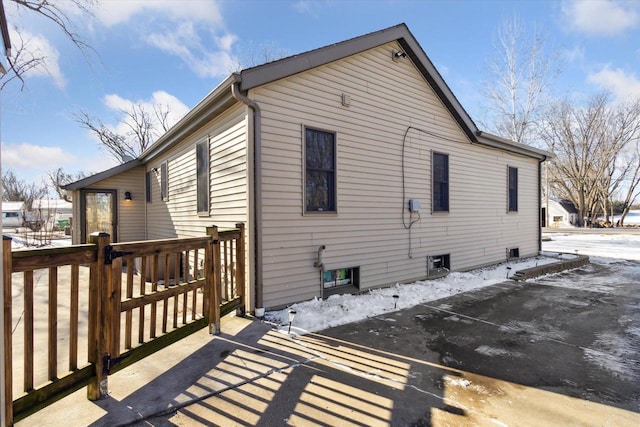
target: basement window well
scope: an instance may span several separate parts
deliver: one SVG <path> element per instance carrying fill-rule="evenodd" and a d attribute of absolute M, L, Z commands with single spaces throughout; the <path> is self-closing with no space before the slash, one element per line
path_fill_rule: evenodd
<path fill-rule="evenodd" d="M 345 268 L 332 270 L 328 270 L 323 273 L 323 297 L 335 294 L 357 292 L 359 289 L 359 267 L 353 267 L 349 268 Z"/>
<path fill-rule="evenodd" d="M 427 256 L 427 276 L 432 277 L 434 276 L 439 277 L 447 274 L 450 270 L 450 254 L 443 254 L 441 255 Z"/>

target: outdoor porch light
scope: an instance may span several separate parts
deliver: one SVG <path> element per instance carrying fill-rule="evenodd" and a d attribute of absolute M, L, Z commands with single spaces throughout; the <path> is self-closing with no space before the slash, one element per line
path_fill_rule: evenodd
<path fill-rule="evenodd" d="M 132 199 L 131 192 L 127 191 L 126 193 L 125 191 L 125 195 L 124 200 L 127 201 L 131 201 Z"/>
<path fill-rule="evenodd" d="M 288 313 L 289 326 L 288 330 L 288 334 L 290 334 L 291 326 L 296 315 L 297 314 L 295 310 L 289 310 Z"/>
<path fill-rule="evenodd" d="M 405 52 L 401 51 L 395 51 L 395 49 L 392 53 L 392 59 L 394 62 L 398 62 L 400 59 L 404 59 L 407 58 L 407 54 Z"/>

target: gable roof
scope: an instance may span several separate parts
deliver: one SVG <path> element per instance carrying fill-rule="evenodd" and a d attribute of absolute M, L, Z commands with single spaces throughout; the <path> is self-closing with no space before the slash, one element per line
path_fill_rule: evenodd
<path fill-rule="evenodd" d="M 135 159 L 128 162 L 118 165 L 114 167 L 72 183 L 62 186 L 63 189 L 70 191 L 76 190 L 87 187 L 105 179 L 134 168 L 143 164 L 139 159 Z"/>
<path fill-rule="evenodd" d="M 357 37 L 331 45 L 241 71 L 240 89 L 244 91 L 351 56 L 358 53 L 386 44 L 393 41 L 397 41 L 407 55 L 436 92 L 472 140 L 474 139 L 473 134 L 477 129 L 474 123 L 458 101 L 446 83 L 406 25 L 403 23 L 398 25 Z"/>
<path fill-rule="evenodd" d="M 240 71 L 231 75 L 215 88 L 182 119 L 139 157 L 145 163 L 196 129 L 207 120 L 237 102 L 233 96 L 231 89 L 235 83 L 244 94 L 252 89 L 368 50 L 394 41 L 398 43 L 433 89 L 465 133 L 471 142 L 532 157 L 543 160 L 552 155 L 547 152 L 502 138 L 479 130 L 471 118 L 462 106 L 406 25 L 401 24 L 344 41 Z"/>
<path fill-rule="evenodd" d="M 502 138 L 479 130 L 469 115 L 464 109 L 404 22 L 398 25 L 360 36 L 344 41 L 240 71 L 230 75 L 215 88 L 181 119 L 144 152 L 138 158 L 139 164 L 147 163 L 195 131 L 212 118 L 221 113 L 238 102 L 233 95 L 232 88 L 235 84 L 244 95 L 249 90 L 365 51 L 394 41 L 398 43 L 409 58 L 442 101 L 471 142 L 543 160 L 551 156 L 548 152 Z M 64 187 L 69 190 L 81 188 L 82 180 Z M 86 179 L 95 182 L 117 173 L 114 168 L 103 173 L 114 172 L 96 180 Z"/>

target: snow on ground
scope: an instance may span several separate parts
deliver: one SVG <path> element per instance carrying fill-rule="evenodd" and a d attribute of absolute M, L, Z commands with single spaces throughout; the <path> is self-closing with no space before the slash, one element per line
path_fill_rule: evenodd
<path fill-rule="evenodd" d="M 630 210 L 628 214 L 625 216 L 624 223 L 626 225 L 640 225 L 640 210 Z M 620 215 L 616 215 L 612 217 L 614 225 L 619 218 L 620 220 Z"/>
<path fill-rule="evenodd" d="M 519 270 L 559 261 L 558 258 L 566 258 L 566 255 L 550 254 L 544 253 L 539 256 L 500 264 L 467 272 L 453 272 L 441 279 L 414 282 L 410 284 L 397 284 L 391 287 L 371 290 L 359 295 L 333 295 L 324 300 L 318 298 L 308 301 L 295 304 L 284 310 L 267 312 L 264 319 L 277 325 L 282 333 L 289 333 L 289 309 L 296 312 L 290 333 L 301 334 L 319 331 L 328 328 L 411 307 L 422 303 L 444 298 L 449 296 L 502 282 Z"/>
<path fill-rule="evenodd" d="M 591 234 L 569 233 L 565 234 L 559 233 L 549 233 L 548 235 L 552 240 L 543 243 L 543 250 L 553 252 L 575 253 L 592 256 L 630 260 L 640 260 L 640 235 L 636 234 Z"/>
<path fill-rule="evenodd" d="M 12 242 L 11 243 L 12 249 L 34 249 L 44 247 L 52 247 L 67 246 L 71 245 L 71 236 L 67 236 L 60 232 L 35 232 L 29 231 L 25 228 L 2 228 L 2 234 L 11 238 Z"/>
<path fill-rule="evenodd" d="M 283 310 L 267 312 L 264 320 L 274 323 L 282 333 L 289 333 L 289 310 L 296 312 L 290 333 L 299 335 L 357 321 L 461 293 L 502 282 L 516 271 L 556 261 L 560 258 L 570 257 L 574 254 L 584 254 L 595 257 L 594 261 L 602 263 L 624 263 L 624 260 L 640 260 L 640 235 L 625 234 L 607 235 L 571 233 L 566 235 L 553 233 L 550 241 L 543 242 L 543 252 L 537 257 L 497 265 L 468 272 L 452 272 L 447 277 L 435 280 L 421 281 L 410 284 L 397 284 L 389 288 L 377 289 L 358 295 L 334 295 L 324 300 L 317 298 L 313 300 L 295 304 Z M 572 282 L 568 287 L 578 286 Z"/>

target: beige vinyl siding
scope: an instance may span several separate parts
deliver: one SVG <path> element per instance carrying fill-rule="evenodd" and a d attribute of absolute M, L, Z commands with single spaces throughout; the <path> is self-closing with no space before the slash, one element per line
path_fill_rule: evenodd
<path fill-rule="evenodd" d="M 427 255 L 451 254 L 451 268 L 462 270 L 505 260 L 507 247 L 519 247 L 521 256 L 537 254 L 538 243 L 537 161 L 471 143 L 431 88 L 408 59 L 393 63 L 390 53 L 400 47 L 392 43 L 255 89 L 248 95 L 259 103 L 262 111 L 262 213 L 264 306 L 275 307 L 321 295 L 320 270 L 313 267 L 319 245 L 326 245 L 323 261 L 327 270 L 348 267 L 360 267 L 360 289 L 425 278 Z M 304 167 L 302 153 L 304 126 L 336 132 L 337 156 L 337 214 L 303 213 L 303 181 Z M 431 213 L 431 151 L 449 154 L 450 213 Z M 517 167 L 519 174 L 519 211 L 507 214 L 507 166 Z M 402 214 L 408 220 L 407 199 L 419 199 L 421 220 L 411 228 L 411 238 L 402 223 Z M 426 132 L 410 130 L 405 141 L 405 198 L 402 197 L 402 137 L 410 125 Z M 340 105 L 343 92 L 351 97 L 351 106 Z"/>
<path fill-rule="evenodd" d="M 71 193 L 72 202 L 72 216 L 71 221 L 72 225 L 71 229 L 72 233 L 71 235 L 72 239 L 72 244 L 81 244 L 81 228 L 79 223 L 80 219 L 80 205 L 79 201 L 81 196 L 80 190 L 76 190 Z"/>
<path fill-rule="evenodd" d="M 207 226 L 216 225 L 221 229 L 232 228 L 239 222 L 247 222 L 248 203 L 247 168 L 247 111 L 243 105 L 239 104 L 213 120 L 167 152 L 151 161 L 147 166 L 147 170 L 151 171 L 151 203 L 147 204 L 148 231 L 150 239 L 199 236 L 205 235 Z M 209 139 L 210 161 L 210 206 L 209 215 L 197 214 L 196 160 L 196 143 Z M 163 161 L 168 163 L 168 201 L 162 201 L 160 193 L 160 168 Z"/>
<path fill-rule="evenodd" d="M 117 199 L 117 239 L 112 239 L 112 241 L 124 242 L 144 240 L 146 238 L 145 233 L 145 182 L 144 167 L 140 166 L 129 170 L 98 182 L 86 187 L 85 190 L 115 190 Z M 80 203 L 73 203 L 73 242 L 78 243 L 81 239 L 81 225 L 75 221 L 80 219 Z M 132 201 L 124 201 L 126 191 L 131 192 L 132 197 Z M 78 201 L 81 196 L 79 191 L 74 191 L 73 195 Z"/>

